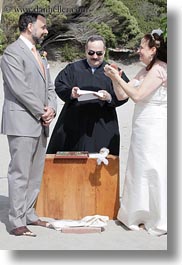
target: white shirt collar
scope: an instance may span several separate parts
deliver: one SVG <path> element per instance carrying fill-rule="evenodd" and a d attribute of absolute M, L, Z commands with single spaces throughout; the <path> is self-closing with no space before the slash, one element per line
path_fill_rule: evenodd
<path fill-rule="evenodd" d="M 27 47 L 31 50 L 34 45 L 25 37 L 22 35 L 21 34 L 19 38 L 27 45 Z"/>

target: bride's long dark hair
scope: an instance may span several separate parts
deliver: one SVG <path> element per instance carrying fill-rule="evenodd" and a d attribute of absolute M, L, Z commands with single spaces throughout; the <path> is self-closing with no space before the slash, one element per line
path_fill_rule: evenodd
<path fill-rule="evenodd" d="M 160 36 L 156 33 L 151 33 L 153 34 L 148 33 L 150 34 L 146 34 L 143 38 L 147 41 L 149 48 L 156 47 L 156 53 L 151 62 L 147 65 L 146 70 L 148 71 L 150 70 L 157 59 L 162 61 L 166 63 L 167 63 L 167 41 L 168 40 L 164 41 L 163 34 L 160 35 Z"/>

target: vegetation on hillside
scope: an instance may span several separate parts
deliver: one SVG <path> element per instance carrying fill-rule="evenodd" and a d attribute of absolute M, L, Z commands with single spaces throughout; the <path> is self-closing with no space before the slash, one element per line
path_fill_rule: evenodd
<path fill-rule="evenodd" d="M 117 48 L 115 47 L 134 49 L 138 44 L 139 40 L 144 33 L 150 32 L 155 28 L 163 27 L 167 34 L 166 28 L 167 24 L 166 16 L 167 10 L 167 0 L 80 0 L 76 1 L 70 0 L 13 0 L 6 0 L 6 3 L 4 0 L 2 19 L 0 29 L 0 54 L 4 50 L 7 45 L 16 39 L 19 33 L 17 23 L 20 13 L 27 11 L 38 11 L 44 13 L 47 19 L 49 33 L 42 45 L 42 49 L 47 49 L 54 58 L 55 56 L 53 51 L 56 47 L 62 57 L 70 57 L 69 54 L 70 49 L 72 49 L 73 55 L 71 58 L 79 56 L 82 49 L 88 36 L 92 34 L 100 34 L 104 36 L 108 47 Z"/>

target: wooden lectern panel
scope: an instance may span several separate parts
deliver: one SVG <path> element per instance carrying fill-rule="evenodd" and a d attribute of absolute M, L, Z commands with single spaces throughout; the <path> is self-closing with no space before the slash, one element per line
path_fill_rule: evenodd
<path fill-rule="evenodd" d="M 39 216 L 49 217 L 57 219 L 80 219 L 88 215 L 93 215 L 97 214 L 102 215 L 107 215 L 111 219 L 116 219 L 117 214 L 119 207 L 119 158 L 114 156 L 108 156 L 109 163 L 107 166 L 103 164 L 97 165 L 97 160 L 92 158 L 84 159 L 65 159 L 55 158 L 55 155 L 46 155 L 44 171 L 40 193 L 36 205 L 36 211 Z"/>

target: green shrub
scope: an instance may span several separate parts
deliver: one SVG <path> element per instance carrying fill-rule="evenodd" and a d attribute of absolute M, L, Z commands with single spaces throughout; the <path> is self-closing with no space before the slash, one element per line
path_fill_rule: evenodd
<path fill-rule="evenodd" d="M 138 23 L 140 30 L 144 34 L 148 33 L 155 29 L 159 28 L 160 24 L 160 21 L 163 16 L 166 15 L 167 9 L 167 0 L 151 0 L 147 1 L 141 0 L 122 0 L 123 3 L 129 8 L 130 12 L 131 15 L 135 17 Z"/>
<path fill-rule="evenodd" d="M 167 16 L 166 16 L 162 18 L 160 22 L 160 27 L 163 32 L 164 38 L 166 42 L 167 38 Z"/>
<path fill-rule="evenodd" d="M 2 54 L 5 47 L 6 47 L 6 43 L 7 43 L 6 37 L 2 29 L 0 29 L 0 54 Z"/>
<path fill-rule="evenodd" d="M 60 47 L 61 52 L 61 56 L 63 61 L 69 61 L 69 62 L 73 61 L 80 56 L 79 55 L 78 49 L 77 47 L 67 43 L 61 48 Z"/>
<path fill-rule="evenodd" d="M 18 23 L 20 13 L 13 11 L 10 12 L 3 12 L 2 15 L 2 25 L 1 27 L 3 31 L 7 41 L 7 45 L 12 42 L 16 40 L 19 34 Z"/>
<path fill-rule="evenodd" d="M 112 26 L 111 24 L 113 34 L 115 35 L 117 43 L 118 44 L 122 46 L 126 46 L 126 44 L 128 48 L 128 44 L 133 43 L 135 44 L 137 35 L 140 35 L 141 32 L 137 21 L 135 17 L 130 14 L 130 10 L 128 8 L 122 1 L 118 0 L 105 0 L 104 2 L 106 7 L 109 9 L 112 14 L 114 18 L 114 20 L 112 20 Z M 108 23 L 110 23 L 109 20 Z"/>
<path fill-rule="evenodd" d="M 106 23 L 102 22 L 103 23 L 98 24 L 100 23 L 93 23 L 89 26 L 92 28 L 95 28 L 97 30 L 98 34 L 104 37 L 106 41 L 106 46 L 109 47 L 115 47 L 116 43 L 116 38 L 112 31 L 112 28 L 107 25 Z"/>

